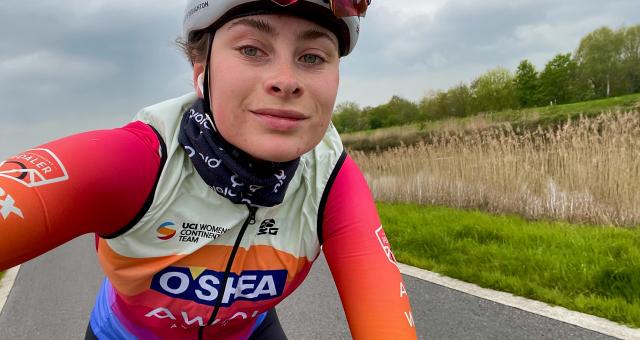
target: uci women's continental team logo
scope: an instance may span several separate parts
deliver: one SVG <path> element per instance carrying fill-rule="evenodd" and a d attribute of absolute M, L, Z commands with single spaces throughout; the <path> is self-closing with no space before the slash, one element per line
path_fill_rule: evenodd
<path fill-rule="evenodd" d="M 158 239 L 163 240 L 168 240 L 172 238 L 176 235 L 175 223 L 171 221 L 167 221 L 163 223 L 157 228 L 158 238 Z"/>
<path fill-rule="evenodd" d="M 199 244 L 201 240 L 207 242 L 216 239 L 227 231 L 230 228 L 220 227 L 205 223 L 182 222 L 177 224 L 173 220 L 168 220 L 160 224 L 156 229 L 156 237 L 161 240 L 166 241 L 170 240 L 177 236 L 175 239 L 181 243 Z"/>
<path fill-rule="evenodd" d="M 60 160 L 52 151 L 42 148 L 32 149 L 11 157 L 5 161 L 0 163 L 0 177 L 5 177 L 19 182 L 29 187 L 36 187 L 58 182 L 64 181 L 69 179 L 68 173 Z"/>

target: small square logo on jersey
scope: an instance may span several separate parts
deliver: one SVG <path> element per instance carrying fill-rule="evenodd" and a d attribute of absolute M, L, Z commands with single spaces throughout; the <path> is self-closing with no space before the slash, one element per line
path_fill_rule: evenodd
<path fill-rule="evenodd" d="M 273 235 L 277 235 L 279 228 L 275 227 L 275 220 L 273 219 L 266 219 L 268 220 L 263 220 L 260 226 L 259 227 L 258 234 L 256 235 L 268 235 L 266 234 Z"/>
<path fill-rule="evenodd" d="M 157 234 L 157 238 L 164 241 L 169 240 L 175 236 L 176 235 L 176 231 L 175 224 L 173 221 L 166 221 L 159 225 L 160 226 L 156 229 L 158 236 Z"/>
<path fill-rule="evenodd" d="M 52 183 L 64 181 L 69 178 L 67 171 L 60 160 L 51 150 L 41 148 L 32 149 L 11 157 L 5 161 L 0 163 L 0 177 L 5 177 L 19 182 L 29 187 L 36 187 Z"/>
<path fill-rule="evenodd" d="M 393 253 L 392 252 L 390 244 L 386 236 L 382 227 L 381 225 L 375 232 L 378 239 L 386 255 L 390 262 L 397 266 L 397 262 Z"/>
<path fill-rule="evenodd" d="M 13 214 L 23 219 L 25 218 L 21 210 L 16 205 L 16 203 L 12 196 L 6 192 L 1 186 L 0 189 L 0 216 L 6 221 L 10 215 Z"/>

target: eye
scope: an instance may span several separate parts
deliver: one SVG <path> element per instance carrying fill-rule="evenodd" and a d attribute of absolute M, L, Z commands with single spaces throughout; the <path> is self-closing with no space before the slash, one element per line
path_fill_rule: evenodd
<path fill-rule="evenodd" d="M 244 55 L 250 57 L 254 57 L 258 56 L 259 52 L 260 52 L 259 49 L 253 46 L 243 46 L 239 48 L 238 47 L 239 52 Z"/>
<path fill-rule="evenodd" d="M 314 54 L 306 54 L 302 56 L 301 59 L 304 63 L 315 65 L 323 63 L 325 60 L 319 56 Z"/>

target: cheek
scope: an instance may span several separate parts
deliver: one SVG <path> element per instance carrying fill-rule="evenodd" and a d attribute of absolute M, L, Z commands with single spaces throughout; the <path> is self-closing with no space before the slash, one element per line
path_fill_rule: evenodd
<path fill-rule="evenodd" d="M 223 77 L 218 77 L 212 76 L 211 97 L 211 107 L 214 117 L 214 121 L 219 132 L 225 139 L 233 144 L 237 142 L 235 135 L 235 129 L 232 128 L 240 123 L 237 122 L 238 117 L 234 112 L 234 107 L 237 108 L 239 103 L 234 100 L 238 97 L 232 95 L 233 91 L 231 86 L 227 86 L 226 79 Z M 212 84 L 226 84 L 222 86 L 215 86 Z"/>
<path fill-rule="evenodd" d="M 330 113 L 333 111 L 333 107 L 336 99 L 339 83 L 339 78 L 338 69 L 336 69 L 331 71 L 320 77 L 313 79 L 312 86 L 313 90 L 311 91 L 316 102 L 323 114 Z"/>
<path fill-rule="evenodd" d="M 337 71 L 336 74 L 331 77 L 324 82 L 320 85 L 322 90 L 319 94 L 319 98 L 322 111 L 323 115 L 323 121 L 328 124 L 328 122 L 331 118 L 335 104 L 338 89 L 339 85 L 339 79 Z"/>
<path fill-rule="evenodd" d="M 314 145 L 320 141 L 324 135 L 328 127 L 331 120 L 336 99 L 338 87 L 338 79 L 337 72 L 329 77 L 323 77 L 323 79 L 314 84 L 314 91 L 313 95 L 315 96 L 318 114 L 318 119 L 316 120 L 311 133 L 314 137 L 309 141 Z"/>
<path fill-rule="evenodd" d="M 237 121 L 243 117 L 234 113 L 242 109 L 242 103 L 250 89 L 247 84 L 251 84 L 251 81 L 247 80 L 247 74 L 240 68 L 232 62 L 225 62 L 224 56 L 220 56 L 217 61 L 211 62 L 211 69 L 210 82 L 212 111 L 215 116 L 216 123 L 221 131 L 225 136 L 233 132 L 232 128 Z"/>
<path fill-rule="evenodd" d="M 241 96 L 252 76 L 251 70 L 247 67 L 242 65 L 234 55 L 234 51 L 222 48 L 221 47 L 219 52 L 216 48 L 214 39 L 214 46 L 212 52 L 210 64 L 211 69 L 210 80 L 210 87 L 215 93 L 219 100 L 225 100 L 232 99 L 237 96 L 229 96 L 227 95 L 236 93 Z"/>

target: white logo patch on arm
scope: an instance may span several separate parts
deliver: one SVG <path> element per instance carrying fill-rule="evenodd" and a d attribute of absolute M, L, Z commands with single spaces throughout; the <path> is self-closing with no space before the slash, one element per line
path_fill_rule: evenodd
<path fill-rule="evenodd" d="M 9 216 L 10 214 L 14 214 L 18 216 L 23 219 L 24 219 L 23 213 L 19 208 L 15 206 L 15 201 L 12 196 L 5 192 L 3 188 L 0 187 L 0 215 L 5 221 Z"/>

